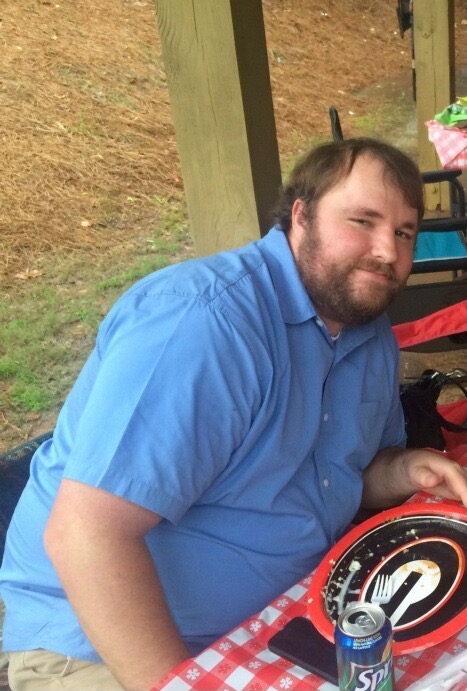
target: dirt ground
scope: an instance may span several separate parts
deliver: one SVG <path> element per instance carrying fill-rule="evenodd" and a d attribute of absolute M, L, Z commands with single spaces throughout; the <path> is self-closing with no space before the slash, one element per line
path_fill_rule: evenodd
<path fill-rule="evenodd" d="M 28 280 L 45 280 L 40 267 L 44 257 L 81 253 L 90 261 L 118 248 L 123 258 L 134 240 L 157 223 L 162 201 L 181 195 L 183 188 L 158 32 L 155 4 L 144 0 L 98 0 L 92 4 L 83 0 L 3 0 L 0 15 L 2 58 L 0 69 L 0 156 L 0 290 L 13 304 Z M 332 103 L 339 109 L 347 136 L 356 131 L 354 122 L 375 113 L 384 105 L 412 98 L 410 31 L 401 39 L 396 16 L 396 1 L 372 0 L 262 0 L 280 155 L 284 159 L 296 153 L 305 141 L 320 135 L 330 136 L 328 109 Z M 456 0 L 456 49 L 459 68 L 467 62 L 467 9 L 463 0 Z M 50 427 L 52 418 L 28 427 L 32 435 Z"/>
<path fill-rule="evenodd" d="M 155 3 L 142 0 L 99 0 L 91 5 L 83 0 L 3 0 L 1 15 L 2 59 L 0 89 L 1 116 L 0 123 L 1 159 L 0 268 L 5 278 L 34 268 L 41 253 L 85 250 L 90 253 L 104 250 L 109 243 L 121 242 L 154 221 L 158 210 L 153 198 L 168 197 L 183 188 L 158 33 Z M 333 103 L 343 115 L 348 133 L 352 132 L 352 120 L 376 110 L 380 101 L 410 95 L 411 75 L 410 31 L 400 38 L 394 2 L 379 0 L 324 0 L 263 0 L 263 6 L 278 137 L 282 157 L 296 152 L 298 141 L 329 132 L 328 107 Z M 456 49 L 460 56 L 467 54 L 467 10 L 461 1 L 456 2 Z"/>

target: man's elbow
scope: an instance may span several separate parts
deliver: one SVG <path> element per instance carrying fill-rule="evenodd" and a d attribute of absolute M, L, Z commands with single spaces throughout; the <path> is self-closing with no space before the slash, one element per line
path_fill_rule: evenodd
<path fill-rule="evenodd" d="M 58 521 L 56 516 L 52 513 L 46 525 L 43 536 L 43 542 L 45 551 L 54 566 L 57 566 L 60 561 L 60 557 L 64 558 L 66 550 L 67 534 L 65 526 L 59 521 Z"/>

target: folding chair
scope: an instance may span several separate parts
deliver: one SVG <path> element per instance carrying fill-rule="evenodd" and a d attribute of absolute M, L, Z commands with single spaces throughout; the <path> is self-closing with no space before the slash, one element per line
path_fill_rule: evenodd
<path fill-rule="evenodd" d="M 5 454 L 0 455 L 0 563 L 2 559 L 5 543 L 5 539 L 7 530 L 17 503 L 29 477 L 30 462 L 34 453 L 41 444 L 52 437 L 53 432 L 50 431 L 16 447 Z"/>

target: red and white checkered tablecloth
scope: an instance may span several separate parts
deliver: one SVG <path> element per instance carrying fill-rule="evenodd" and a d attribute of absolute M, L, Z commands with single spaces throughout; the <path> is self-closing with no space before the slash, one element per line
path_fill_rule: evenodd
<path fill-rule="evenodd" d="M 312 578 L 312 574 L 293 586 L 260 612 L 243 623 L 197 656 L 181 663 L 157 685 L 151 691 L 336 691 L 336 686 L 314 675 L 269 651 L 267 645 L 270 638 L 295 616 L 307 616 L 307 594 Z M 422 651 L 395 657 L 394 662 L 397 691 L 404 691 L 408 686 L 446 662 L 453 655 L 467 649 L 467 615 L 466 627 L 457 635 L 437 645 Z M 411 499 L 410 503 L 445 502 L 447 501 L 421 492 Z M 456 456 L 464 456 L 467 447 L 463 448 Z M 467 685 L 458 691 L 467 691 Z"/>
<path fill-rule="evenodd" d="M 467 128 L 461 128 L 443 125 L 436 120 L 430 120 L 425 123 L 428 129 L 428 138 L 434 145 L 443 168 L 456 168 L 467 169 Z"/>

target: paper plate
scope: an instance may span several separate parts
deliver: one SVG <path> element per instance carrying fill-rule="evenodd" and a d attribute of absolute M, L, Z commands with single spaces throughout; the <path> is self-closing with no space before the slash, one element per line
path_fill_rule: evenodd
<path fill-rule="evenodd" d="M 339 615 L 351 601 L 371 601 L 377 575 L 391 575 L 393 584 L 393 592 L 390 602 L 381 606 L 392 622 L 394 638 L 393 653 L 399 655 L 434 645 L 454 634 L 467 625 L 467 510 L 448 504 L 403 505 L 383 512 L 352 529 L 329 552 L 316 570 L 308 594 L 308 613 L 311 620 L 324 637 L 333 642 L 335 624 Z"/>

